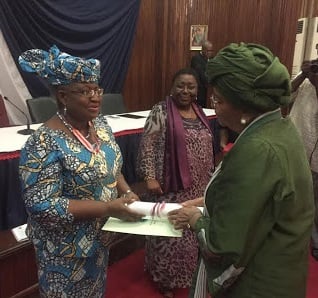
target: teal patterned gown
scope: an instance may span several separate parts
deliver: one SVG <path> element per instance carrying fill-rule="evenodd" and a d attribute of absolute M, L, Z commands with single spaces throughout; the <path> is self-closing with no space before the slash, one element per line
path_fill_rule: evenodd
<path fill-rule="evenodd" d="M 101 147 L 99 153 L 91 153 L 77 140 L 69 137 L 62 130 L 54 130 L 42 125 L 28 140 L 21 151 L 20 164 L 20 171 L 24 200 L 28 216 L 28 222 L 27 233 L 35 248 L 38 266 L 40 291 L 42 296 L 57 297 L 103 297 L 105 289 L 106 275 L 106 270 L 108 259 L 108 250 L 101 244 L 101 227 L 105 221 L 96 219 L 88 220 L 75 220 L 72 214 L 68 212 L 69 200 L 88 200 L 105 201 L 117 198 L 117 177 L 121 174 L 122 160 L 121 153 L 112 133 L 111 129 L 103 117 L 98 117 L 93 122 L 98 136 L 101 142 Z"/>

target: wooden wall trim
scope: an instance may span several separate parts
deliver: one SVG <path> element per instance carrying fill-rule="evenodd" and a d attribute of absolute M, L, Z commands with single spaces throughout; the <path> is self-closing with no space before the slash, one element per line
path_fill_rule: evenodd
<path fill-rule="evenodd" d="M 209 28 L 208 37 L 214 44 L 217 51 L 231 42 L 251 42 L 263 44 L 271 49 L 287 67 L 291 72 L 297 26 L 297 20 L 304 14 L 312 13 L 317 15 L 318 7 L 318 0 L 239 0 L 141 0 L 139 16 L 132 54 L 123 92 L 126 105 L 129 111 L 150 109 L 155 103 L 163 99 L 165 95 L 169 94 L 172 76 L 179 69 L 189 65 L 191 57 L 195 53 L 189 49 L 190 28 L 191 24 L 207 24 Z"/>

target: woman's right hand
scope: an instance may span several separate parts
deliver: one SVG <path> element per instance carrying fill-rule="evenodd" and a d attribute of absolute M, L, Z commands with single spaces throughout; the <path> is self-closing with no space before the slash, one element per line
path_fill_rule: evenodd
<path fill-rule="evenodd" d="M 155 194 L 163 194 L 163 192 L 159 183 L 158 180 L 154 179 L 148 179 L 146 182 L 147 189 L 152 193 Z"/>
<path fill-rule="evenodd" d="M 125 221 L 130 221 L 132 222 L 142 220 L 140 219 L 146 215 L 138 213 L 137 213 L 131 210 L 131 209 L 127 206 L 137 200 L 127 197 L 120 197 L 120 198 L 107 202 L 108 208 L 107 216 L 118 218 Z"/>

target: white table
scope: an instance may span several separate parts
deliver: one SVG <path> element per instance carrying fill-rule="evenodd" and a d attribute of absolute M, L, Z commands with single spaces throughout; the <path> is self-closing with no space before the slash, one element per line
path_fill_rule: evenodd
<path fill-rule="evenodd" d="M 115 135 L 121 133 L 126 132 L 128 133 L 134 130 L 143 128 L 147 117 L 150 111 L 146 110 L 147 111 L 141 111 L 128 113 L 124 113 L 123 115 L 127 114 L 132 115 L 141 116 L 144 118 L 134 119 L 121 116 L 122 114 L 105 116 Z M 29 136 L 27 135 L 23 135 L 16 133 L 27 126 L 14 126 L 12 127 L 0 128 L 0 153 L 7 152 L 19 151 L 27 140 Z M 204 109 L 205 114 L 208 116 L 214 116 L 215 114 L 214 110 L 210 109 Z M 40 124 L 34 124 L 30 126 L 32 129 L 36 129 L 42 125 Z"/>

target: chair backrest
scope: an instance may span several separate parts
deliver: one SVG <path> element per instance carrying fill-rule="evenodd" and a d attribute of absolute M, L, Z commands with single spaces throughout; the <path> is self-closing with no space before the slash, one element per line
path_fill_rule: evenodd
<path fill-rule="evenodd" d="M 6 127 L 10 125 L 9 122 L 9 121 L 6 109 L 2 96 L 0 94 L 0 127 Z"/>
<path fill-rule="evenodd" d="M 108 94 L 104 94 L 102 100 L 101 113 L 104 115 L 108 115 L 124 113 L 126 112 L 126 108 L 124 102 L 124 100 L 122 94 L 118 93 L 110 93 Z"/>
<path fill-rule="evenodd" d="M 57 106 L 56 102 L 52 97 L 45 96 L 41 97 L 40 97 L 28 99 L 26 101 L 29 111 L 31 117 L 32 123 L 42 123 L 46 121 L 52 117 L 56 112 L 57 110 Z"/>

